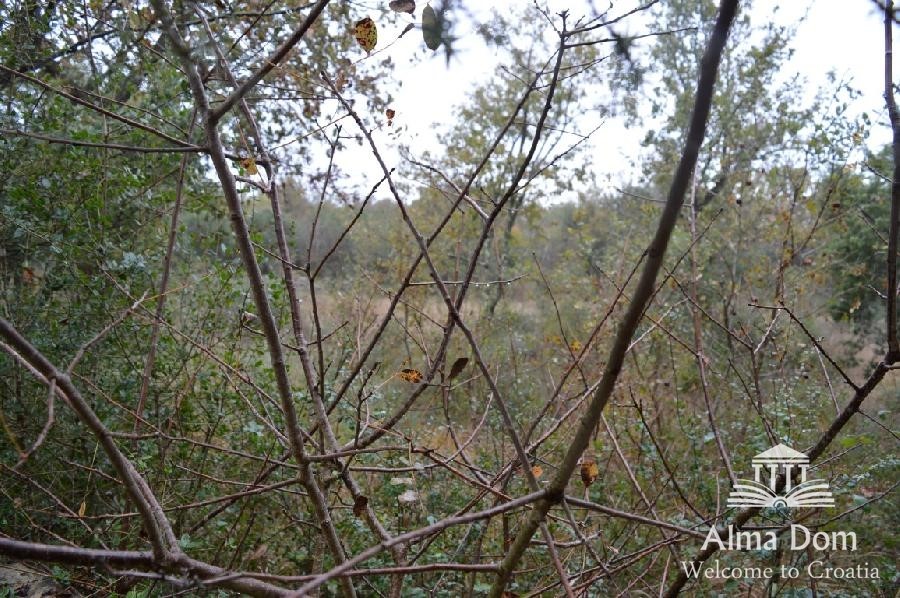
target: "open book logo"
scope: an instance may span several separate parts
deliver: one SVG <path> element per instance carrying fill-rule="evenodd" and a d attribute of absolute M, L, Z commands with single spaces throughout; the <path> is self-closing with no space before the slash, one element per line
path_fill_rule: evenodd
<path fill-rule="evenodd" d="M 779 444 L 753 457 L 754 480 L 738 479 L 727 500 L 727 507 L 774 507 L 778 508 L 819 507 L 834 507 L 834 501 L 827 482 L 823 480 L 807 480 L 807 470 L 809 466 L 808 456 L 783 444 Z M 777 480 L 779 474 L 784 474 L 785 483 L 782 494 L 777 493 Z M 799 484 L 793 485 L 793 476 L 799 472 Z"/>

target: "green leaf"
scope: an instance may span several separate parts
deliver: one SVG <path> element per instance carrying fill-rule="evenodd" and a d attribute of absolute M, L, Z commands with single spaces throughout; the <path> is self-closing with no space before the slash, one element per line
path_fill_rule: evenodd
<path fill-rule="evenodd" d="M 428 48 L 434 51 L 442 44 L 441 26 L 436 13 L 432 7 L 429 5 L 424 8 L 422 16 L 422 29 L 424 42 Z"/>

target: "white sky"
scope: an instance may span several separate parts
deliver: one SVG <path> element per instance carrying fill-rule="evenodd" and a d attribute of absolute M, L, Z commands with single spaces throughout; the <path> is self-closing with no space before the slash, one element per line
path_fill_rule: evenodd
<path fill-rule="evenodd" d="M 776 0 L 743 1 L 742 10 L 751 10 L 751 20 L 758 25 L 770 18 L 780 24 L 794 24 L 807 14 L 807 19 L 799 25 L 793 45 L 796 52 L 783 70 L 786 77 L 799 73 L 808 81 L 810 96 L 826 83 L 826 73 L 832 69 L 840 79 L 848 79 L 864 94 L 851 107 L 856 114 L 867 110 L 873 121 L 868 147 L 875 148 L 891 141 L 883 98 L 883 25 L 874 0 L 828 0 L 780 2 Z M 493 73 L 498 60 L 477 36 L 467 34 L 467 19 L 460 19 L 455 55 L 448 68 L 442 48 L 433 54 L 423 46 L 420 30 L 416 29 L 382 51 L 393 57 L 395 68 L 392 79 L 403 84 L 396 89 L 391 107 L 396 110 L 395 127 L 383 127 L 374 135 L 390 167 L 401 161 L 396 149 L 407 144 L 415 154 L 427 149 L 440 153 L 434 131 L 450 127 L 454 108 L 465 101 L 467 93 Z M 630 165 L 641 152 L 640 143 L 645 131 L 625 128 L 623 122 L 611 119 L 595 135 L 591 150 L 594 173 L 598 181 L 612 180 L 613 185 L 634 180 L 639 173 Z M 361 187 L 367 188 L 380 177 L 380 171 L 367 149 L 353 147 L 337 155 L 336 164 L 354 179 L 361 175 Z M 399 15 L 379 21 L 379 38 L 389 44 L 413 17 Z M 462 2 L 477 18 L 491 9 L 509 10 L 530 0 L 503 0 L 490 3 Z M 636 6 L 636 0 L 617 2 L 611 14 L 618 14 Z M 556 11 L 580 2 L 550 0 L 550 7 Z M 371 114 L 368 119 L 373 123 L 384 122 L 383 114 Z M 416 17 L 420 15 L 424 2 L 418 2 Z M 600 0 L 595 4 L 606 6 L 609 0 Z M 346 122 L 345 133 L 354 127 Z M 571 9 L 572 17 L 578 17 L 577 10 Z M 637 30 L 620 31 L 635 34 Z"/>

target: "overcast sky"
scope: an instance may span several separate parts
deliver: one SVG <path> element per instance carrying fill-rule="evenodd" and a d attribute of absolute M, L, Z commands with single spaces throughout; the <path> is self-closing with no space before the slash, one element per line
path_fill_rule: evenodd
<path fill-rule="evenodd" d="M 839 79 L 849 79 L 864 95 L 851 107 L 856 113 L 867 111 L 873 120 L 869 147 L 877 147 L 891 141 L 883 98 L 883 25 L 874 0 L 794 0 L 788 1 L 756 0 L 742 3 L 744 11 L 750 9 L 753 22 L 758 24 L 770 19 L 780 24 L 799 24 L 793 45 L 796 52 L 783 71 L 786 77 L 798 72 L 807 80 L 810 96 L 825 84 L 828 71 L 834 70 Z M 406 143 L 416 153 L 429 149 L 438 150 L 434 132 L 452 123 L 454 107 L 465 101 L 467 93 L 492 74 L 498 61 L 477 36 L 466 34 L 470 24 L 460 18 L 459 39 L 454 46 L 456 53 L 448 67 L 442 49 L 433 54 L 424 47 L 419 30 L 411 32 L 383 51 L 392 57 L 396 66 L 392 78 L 396 82 L 402 81 L 391 107 L 396 111 L 395 127 L 382 129 L 375 136 L 392 167 L 401 160 L 395 149 Z M 640 154 L 640 141 L 644 132 L 638 129 L 627 129 L 623 122 L 608 119 L 595 136 L 591 149 L 596 179 L 612 186 L 625 182 L 639 182 L 639 173 L 632 165 Z M 336 163 L 347 173 L 361 174 L 364 181 L 380 179 L 378 167 L 365 150 L 352 148 L 338 156 Z M 464 2 L 464 7 L 473 11 L 476 20 L 490 9 L 509 10 L 530 0 L 505 0 L 491 3 Z M 379 47 L 393 39 L 410 19 L 403 15 L 379 23 Z M 615 1 L 612 14 L 619 14 L 637 5 L 634 1 Z M 551 9 L 556 10 L 580 3 L 561 0 L 550 0 Z M 417 17 L 424 3 L 418 2 Z M 371 115 L 373 121 L 380 115 Z"/>

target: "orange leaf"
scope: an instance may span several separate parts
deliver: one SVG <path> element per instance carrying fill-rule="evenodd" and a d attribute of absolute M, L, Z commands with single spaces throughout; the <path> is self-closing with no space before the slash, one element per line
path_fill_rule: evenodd
<path fill-rule="evenodd" d="M 542 466 L 538 465 L 534 465 L 531 469 L 533 475 L 536 479 L 540 478 L 543 472 Z"/>
<path fill-rule="evenodd" d="M 408 382 L 417 383 L 422 381 L 423 377 L 422 373 L 415 369 L 406 368 L 401 370 L 399 374 L 400 378 Z"/>

